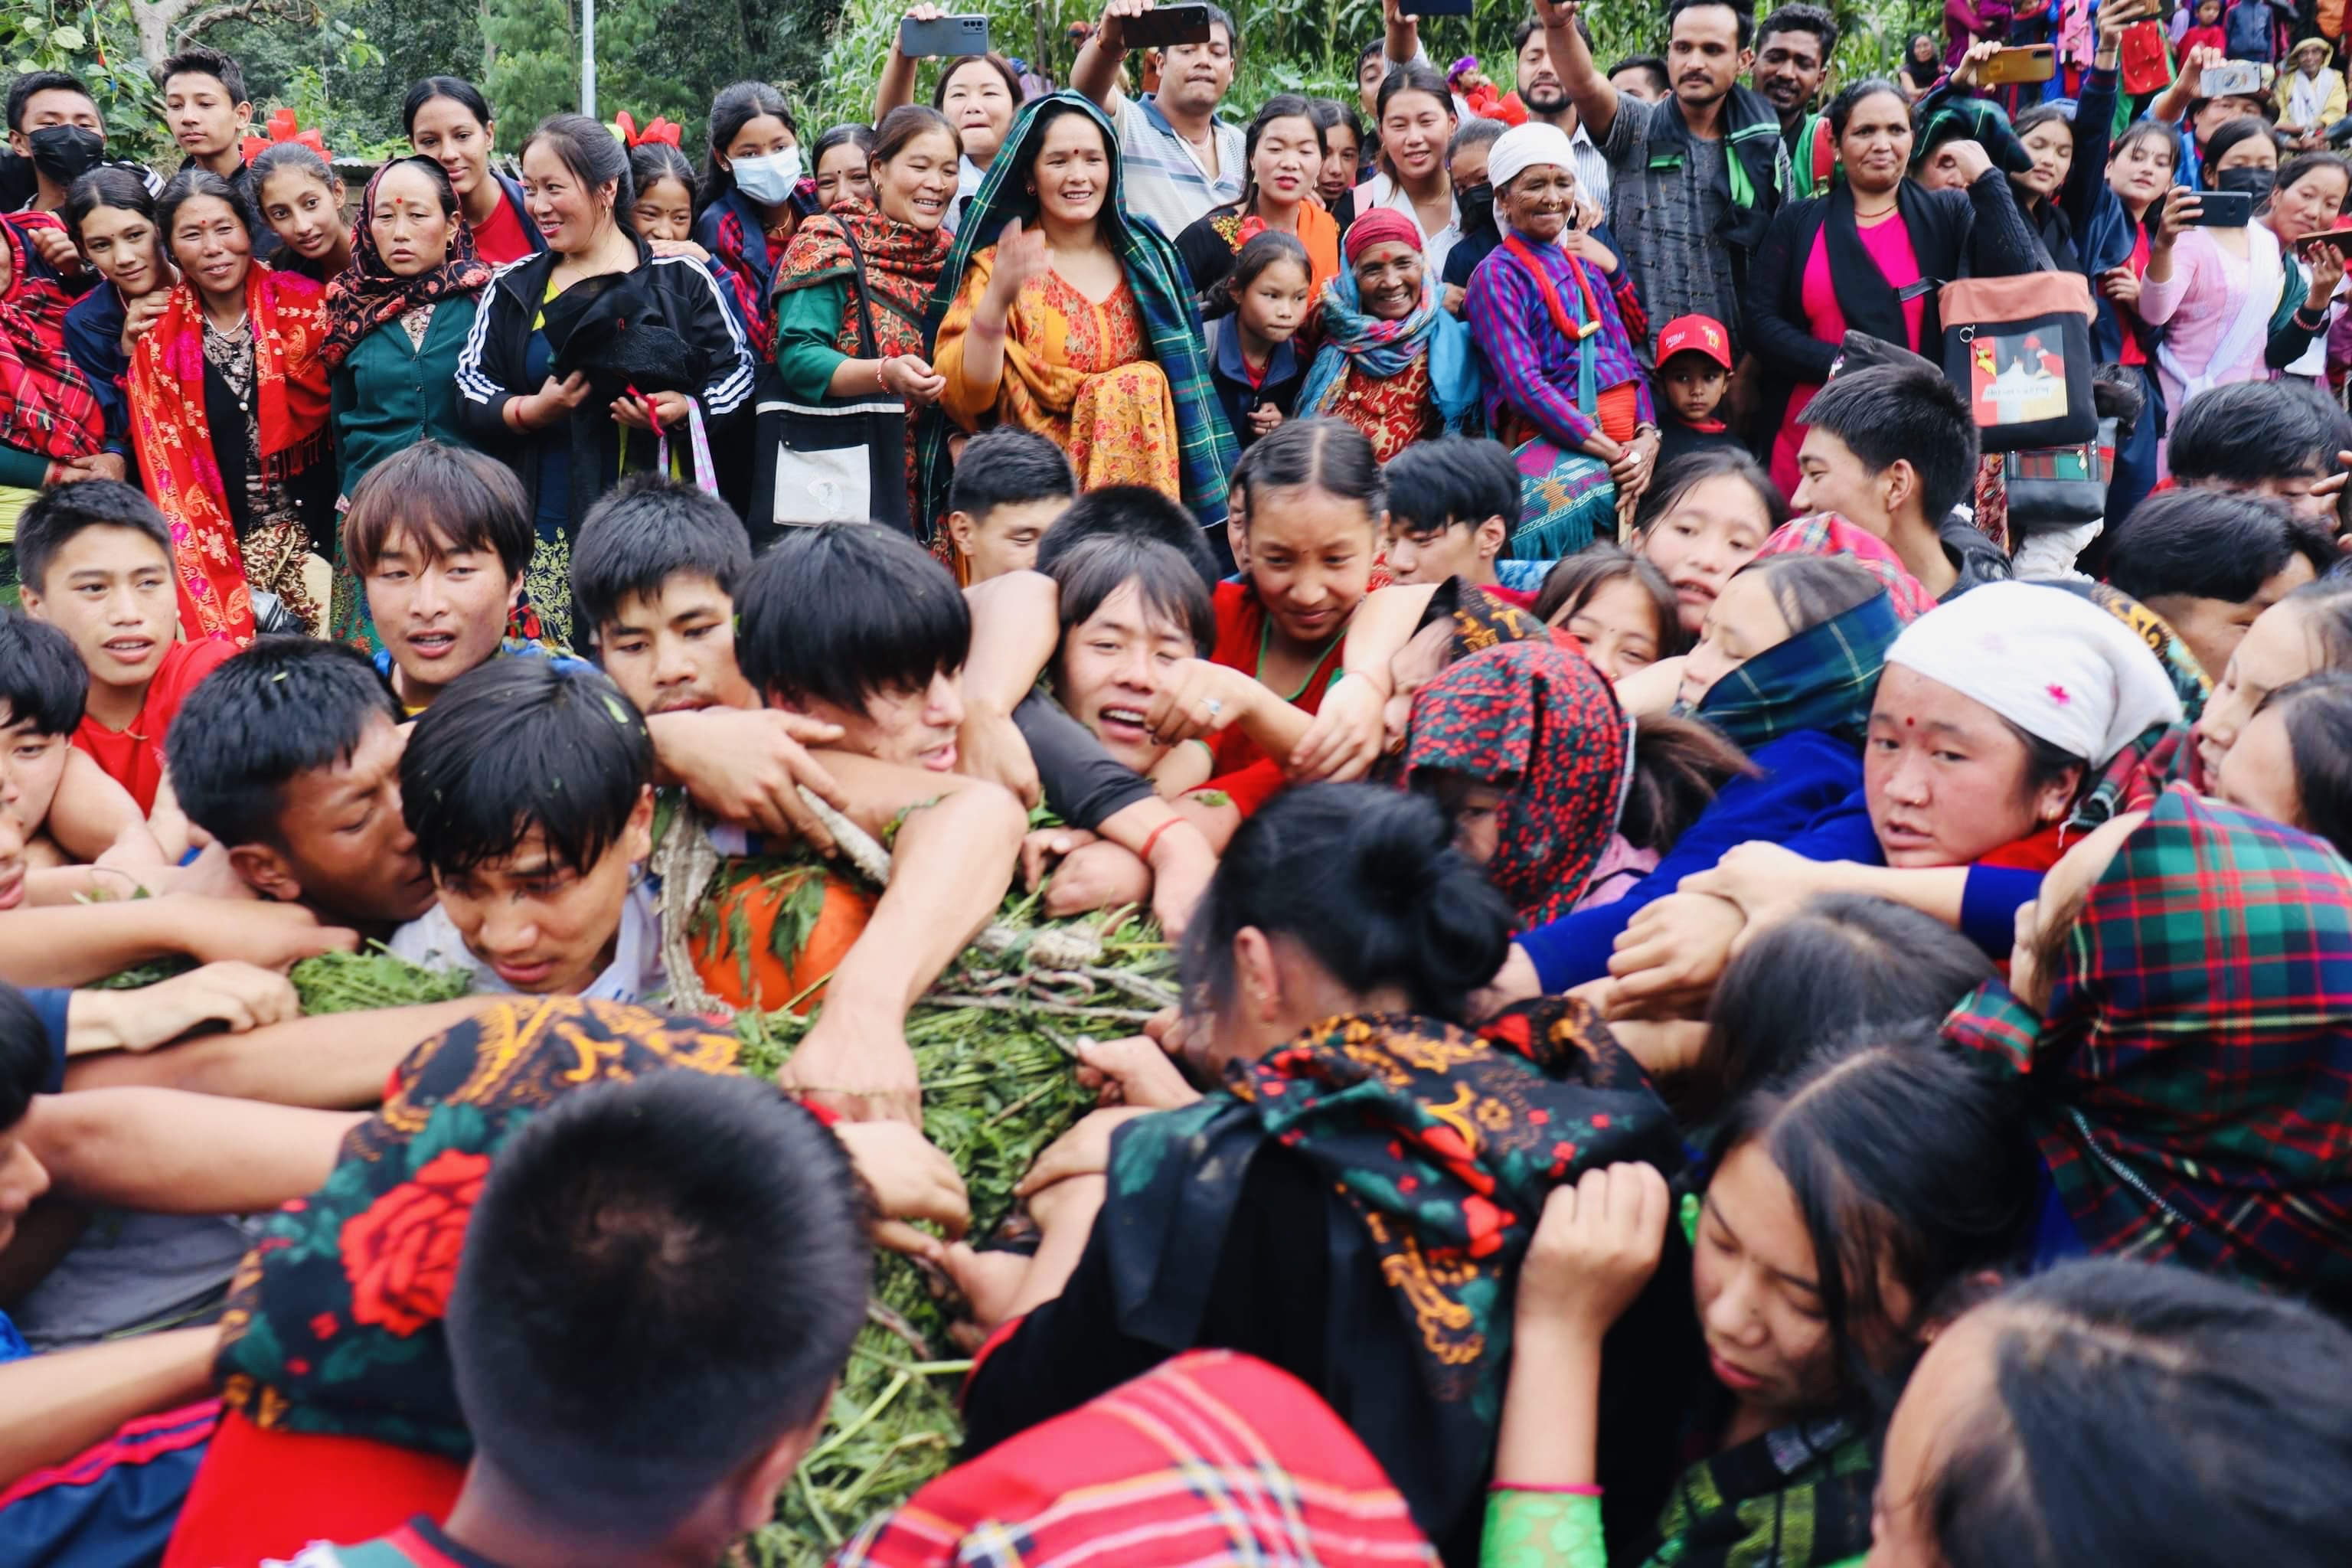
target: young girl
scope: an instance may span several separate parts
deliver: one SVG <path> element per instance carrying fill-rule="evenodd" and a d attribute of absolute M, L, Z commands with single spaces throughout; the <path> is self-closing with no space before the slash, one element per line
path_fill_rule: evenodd
<path fill-rule="evenodd" d="M 1601 540 L 1579 553 L 1560 559 L 1546 576 L 1533 609 L 1548 625 L 1562 627 L 1577 637 L 1593 666 L 1612 682 L 1661 658 L 1680 655 L 1689 644 L 1679 617 L 1676 591 L 1654 564 L 1612 542 Z"/>
<path fill-rule="evenodd" d="M 1711 607 L 1730 576 L 1751 561 L 1787 516 L 1786 503 L 1761 468 L 1744 454 L 1727 448 L 1696 453 L 1664 466 L 1654 479 L 1633 518 L 1633 549 L 1664 575 L 1674 588 L 1683 637 L 1695 639 L 1702 630 Z"/>
<path fill-rule="evenodd" d="M 1483 1561 L 1536 1562 L 1562 1568 L 1597 1568 L 1604 1562 L 1598 1464 L 1602 1441 L 1601 1342 L 1662 1269 L 1687 1268 L 1707 1373 L 1685 1426 L 1686 1451 L 1698 1453 L 1647 1539 L 1618 1560 L 1649 1564 L 1769 1560 L 1794 1568 L 1856 1562 L 1869 1551 L 1877 1458 L 1872 1437 L 1884 1401 L 1937 1332 L 1938 1301 L 1979 1273 L 2003 1271 L 2021 1259 L 2035 1209 L 2037 1171 L 2006 1089 L 1914 1037 L 1819 1056 L 1797 1077 L 1743 1098 L 1712 1142 L 1710 1175 L 1679 1207 L 1655 1168 L 1626 1163 L 1591 1171 L 1549 1196 L 1517 1286 L 1511 1368 L 1488 1506 Z M 1662 1363 L 1643 1370 L 1663 1392 L 1681 1393 L 1688 1369 Z"/>
<path fill-rule="evenodd" d="M 694 232 L 695 171 L 678 148 L 664 142 L 646 142 L 632 149 L 628 157 L 635 193 L 632 211 L 637 234 L 650 243 L 691 244 Z"/>
<path fill-rule="evenodd" d="M 1309 115 L 1320 132 L 1322 154 L 1316 188 L 1326 208 L 1332 208 L 1349 194 L 1360 179 L 1363 138 L 1361 119 L 1354 109 L 1334 99 L 1309 99 Z"/>
<path fill-rule="evenodd" d="M 1309 258 L 1302 244 L 1291 235 L 1268 230 L 1253 237 L 1241 248 L 1221 287 L 1232 311 L 1209 321 L 1206 328 L 1212 384 L 1239 444 L 1244 450 L 1292 413 L 1307 368 L 1294 340 L 1307 313 L 1310 295 Z"/>
<path fill-rule="evenodd" d="M 294 270 L 321 283 L 331 280 L 352 264 L 352 234 L 342 214 L 346 186 L 317 152 L 299 142 L 278 142 L 267 149 L 251 164 L 251 187 L 264 220 L 286 247 L 276 262 L 278 270 Z"/>
<path fill-rule="evenodd" d="M 2226 37 L 2222 24 L 2223 0 L 2200 0 L 2194 9 L 2192 25 L 2184 30 L 2177 40 L 2174 58 L 2186 61 L 2192 50 L 2208 47 L 2219 53 L 2226 53 Z"/>
<path fill-rule="evenodd" d="M 59 216 L 83 258 L 105 283 L 84 293 L 66 312 L 62 331 L 68 352 L 87 378 L 105 417 L 106 447 L 92 464 L 100 478 L 128 479 L 133 459 L 122 384 L 131 364 L 124 344 L 134 344 L 163 311 L 179 275 L 165 252 L 153 198 L 138 174 L 120 167 L 106 165 L 76 180 Z"/>
<path fill-rule="evenodd" d="M 692 237 L 722 271 L 723 284 L 735 294 L 739 318 L 750 324 L 753 355 L 761 360 L 773 357 L 767 311 L 775 267 L 802 216 L 803 171 L 796 124 L 782 94 L 765 82 L 745 81 L 724 87 L 714 99 L 709 118 L 709 151 L 698 195 L 701 210 Z"/>
<path fill-rule="evenodd" d="M 875 129 L 865 124 L 852 123 L 834 126 L 816 140 L 813 153 L 813 170 L 815 180 L 815 200 L 820 210 L 828 210 L 837 202 L 852 195 L 872 205 L 877 197 L 868 163 L 877 142 Z"/>

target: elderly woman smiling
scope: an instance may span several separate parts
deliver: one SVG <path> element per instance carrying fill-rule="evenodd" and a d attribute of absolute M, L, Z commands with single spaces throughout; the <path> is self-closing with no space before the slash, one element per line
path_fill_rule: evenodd
<path fill-rule="evenodd" d="M 1523 478 L 1523 504 L 1513 552 L 1523 559 L 1571 554 L 1591 542 L 1597 524 L 1631 504 L 1645 489 L 1660 442 L 1650 395 L 1633 345 L 1644 320 L 1630 270 L 1568 230 L 1575 193 L 1574 156 L 1568 136 L 1551 125 L 1531 123 L 1507 132 L 1495 143 L 1487 163 L 1503 239 L 1472 274 L 1465 307 L 1486 371 L 1486 412 L 1494 433 L 1514 449 Z"/>

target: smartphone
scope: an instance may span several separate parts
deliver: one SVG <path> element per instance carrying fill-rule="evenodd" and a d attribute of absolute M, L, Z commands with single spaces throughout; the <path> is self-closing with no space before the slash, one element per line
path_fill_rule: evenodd
<path fill-rule="evenodd" d="M 1979 69 L 1979 81 L 1993 85 L 2050 81 L 2056 74 L 2054 47 L 2049 44 L 2001 48 L 1985 60 Z"/>
<path fill-rule="evenodd" d="M 1199 4 L 1161 6 L 1123 19 L 1122 28 L 1125 40 L 1129 47 L 1164 48 L 1176 44 L 1208 43 L 1212 37 L 1208 5 Z"/>
<path fill-rule="evenodd" d="M 2352 253 L 2352 219 L 2345 219 L 2331 227 L 2300 236 L 2291 242 L 2291 248 L 2307 259 L 2312 247 L 2329 244 Z"/>
<path fill-rule="evenodd" d="M 2205 99 L 2233 96 L 2261 99 L 2264 92 L 2262 67 L 2255 62 L 2230 60 L 2206 67 L 2200 76 L 2200 90 Z"/>
<path fill-rule="evenodd" d="M 1472 11 L 1471 0 L 1412 0 L 1413 11 L 1421 16 L 1444 15 L 1468 16 Z"/>
<path fill-rule="evenodd" d="M 989 18 L 983 15 L 957 15 L 924 21 L 910 17 L 901 18 L 898 33 L 898 49 L 908 58 L 984 55 L 990 50 Z"/>
<path fill-rule="evenodd" d="M 2186 220 L 2190 226 L 2243 228 L 2251 222 L 2254 199 L 2252 193 L 2210 191 L 2198 193 L 2199 213 Z"/>

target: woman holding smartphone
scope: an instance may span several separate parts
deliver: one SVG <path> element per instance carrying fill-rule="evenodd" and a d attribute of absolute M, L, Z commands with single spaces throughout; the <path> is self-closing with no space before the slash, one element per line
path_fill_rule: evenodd
<path fill-rule="evenodd" d="M 946 117 L 957 137 L 961 153 L 956 191 L 941 229 L 950 237 L 957 232 L 964 209 L 977 193 L 1025 96 L 1017 72 L 1008 60 L 992 49 L 985 53 L 942 58 L 931 106 Z M 919 58 L 905 53 L 900 38 L 895 35 L 875 92 L 874 121 L 877 127 L 894 109 L 913 102 Z M 905 20 L 925 25 L 946 19 L 950 13 L 926 2 L 908 8 Z"/>

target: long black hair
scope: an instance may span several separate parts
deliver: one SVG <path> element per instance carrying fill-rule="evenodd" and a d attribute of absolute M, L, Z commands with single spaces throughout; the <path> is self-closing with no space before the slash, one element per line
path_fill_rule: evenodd
<path fill-rule="evenodd" d="M 2099 1259 L 2071 1264 L 2010 1290 L 1986 1308 L 1994 1337 L 1977 1408 L 1945 1429 L 1939 1471 L 1927 1480 L 1916 1502 L 1942 1568 L 2066 1568 L 2077 1564 L 2262 1564 L 2263 1568 L 2330 1568 L 2352 1561 L 2352 1515 L 2342 1505 L 2352 1489 L 2352 1331 L 2309 1306 L 2175 1267 Z"/>
<path fill-rule="evenodd" d="M 1243 825 L 1228 847 L 1187 934 L 1182 967 L 1188 1006 L 1213 1018 L 1235 998 L 1233 940 L 1245 927 L 1297 943 L 1348 991 L 1362 995 L 1391 985 L 1402 989 L 1416 1014 L 1455 1023 L 1465 1020 L 1470 995 L 1490 981 L 1507 956 L 1514 917 L 1480 867 L 1453 847 L 1453 828 L 1443 810 L 1426 797 L 1364 784 L 1319 784 L 1286 790 Z"/>
<path fill-rule="evenodd" d="M 1322 144 L 1322 129 L 1317 125 L 1307 98 L 1297 93 L 1276 93 L 1264 101 L 1246 130 L 1244 167 L 1245 182 L 1239 210 L 1245 216 L 1255 212 L 1257 195 L 1254 167 L 1255 154 L 1266 126 L 1278 120 L 1294 118 L 1306 121 L 1315 132 L 1318 153 Z M 1311 188 L 1319 174 L 1319 156 L 1316 167 L 1308 171 L 1307 183 Z"/>
<path fill-rule="evenodd" d="M 1886 1414 L 1924 1343 L 1923 1331 L 1948 1300 L 1979 1274 L 2007 1275 L 2021 1262 L 2038 1207 L 2040 1167 L 2011 1087 L 1940 1047 L 1931 1026 L 1880 1032 L 1866 1043 L 1833 1046 L 1818 1052 L 1793 1074 L 1736 1100 L 1712 1143 L 1711 1169 L 1748 1143 L 1759 1144 L 1793 1192 L 1814 1252 L 1819 1298 L 1836 1365 L 1832 1407 L 1854 1415 Z M 1898 1314 L 1885 1292 L 1898 1286 L 1910 1307 Z"/>
<path fill-rule="evenodd" d="M 447 99 L 459 104 L 487 130 L 493 122 L 494 117 L 489 104 L 478 89 L 468 80 L 450 76 L 429 76 L 415 83 L 408 90 L 403 103 L 403 136 L 413 139 L 415 121 L 425 106 L 436 99 Z"/>
<path fill-rule="evenodd" d="M 709 116 L 706 162 L 697 204 L 698 211 L 731 193 L 736 187 L 731 170 L 719 163 L 726 148 L 750 121 L 762 116 L 774 116 L 798 141 L 798 126 L 782 92 L 766 82 L 748 80 L 733 83 L 720 89 L 713 100 Z"/>

